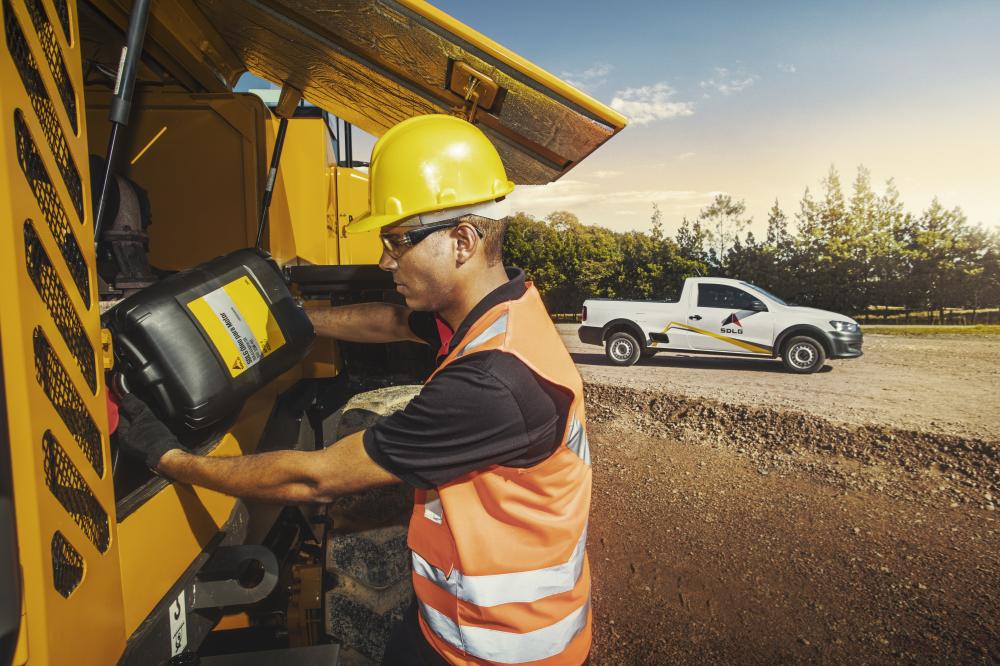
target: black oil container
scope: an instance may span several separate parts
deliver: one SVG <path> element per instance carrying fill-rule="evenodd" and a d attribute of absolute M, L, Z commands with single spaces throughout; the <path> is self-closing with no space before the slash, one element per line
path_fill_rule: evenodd
<path fill-rule="evenodd" d="M 105 323 L 112 333 L 116 362 L 115 371 L 121 374 L 126 388 L 149 401 L 162 417 L 193 430 L 206 427 L 235 414 L 251 394 L 301 361 L 314 339 L 313 326 L 301 306 L 293 299 L 278 267 L 265 254 L 245 248 L 167 278 L 119 303 L 105 314 Z"/>

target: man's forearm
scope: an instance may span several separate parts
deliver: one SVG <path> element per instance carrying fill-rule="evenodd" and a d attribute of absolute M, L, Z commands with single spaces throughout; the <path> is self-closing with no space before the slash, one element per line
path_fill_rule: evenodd
<path fill-rule="evenodd" d="M 318 335 L 353 342 L 392 342 L 404 340 L 419 341 L 410 330 L 408 320 L 410 310 L 404 306 L 386 303 L 365 303 L 361 304 L 333 307 L 308 308 L 307 312 Z"/>
<path fill-rule="evenodd" d="M 281 503 L 305 503 L 316 501 L 315 485 L 301 473 L 302 466 L 309 463 L 299 458 L 307 453 L 296 451 L 280 451 L 234 457 L 216 457 L 190 454 L 175 448 L 161 458 L 157 470 L 166 476 L 182 483 L 204 487 L 237 497 Z"/>
<path fill-rule="evenodd" d="M 157 466 L 157 471 L 178 482 L 204 487 L 238 497 L 280 503 L 320 503 L 332 501 L 337 496 L 377 486 L 398 483 L 398 479 L 378 466 L 368 456 L 363 447 L 363 431 L 349 436 L 321 451 L 278 451 L 233 457 L 217 457 L 190 454 L 179 449 L 172 449 L 162 456 Z"/>

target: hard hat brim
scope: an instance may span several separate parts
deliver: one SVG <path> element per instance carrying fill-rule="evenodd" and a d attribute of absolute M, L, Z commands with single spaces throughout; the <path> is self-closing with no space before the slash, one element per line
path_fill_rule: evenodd
<path fill-rule="evenodd" d="M 404 218 L 394 215 L 368 215 L 368 216 L 356 219 L 349 223 L 346 229 L 347 234 L 358 234 L 389 226 Z"/>
<path fill-rule="evenodd" d="M 425 210 L 410 211 L 403 215 L 394 214 L 390 215 L 368 215 L 354 220 L 348 224 L 346 230 L 347 234 L 358 234 L 389 226 L 406 219 L 440 209 L 436 207 L 432 207 Z M 507 180 L 507 187 L 502 191 L 494 193 L 494 198 L 499 198 L 509 195 L 515 188 L 515 183 Z M 457 208 L 483 202 L 481 201 L 468 201 L 464 202 L 456 202 L 448 208 Z"/>

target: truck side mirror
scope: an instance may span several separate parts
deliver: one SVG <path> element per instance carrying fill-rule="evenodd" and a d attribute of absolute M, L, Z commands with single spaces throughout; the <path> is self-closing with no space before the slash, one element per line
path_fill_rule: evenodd
<path fill-rule="evenodd" d="M 766 305 L 760 300 L 754 299 L 751 305 L 751 309 L 756 312 L 766 312 L 768 309 Z"/>

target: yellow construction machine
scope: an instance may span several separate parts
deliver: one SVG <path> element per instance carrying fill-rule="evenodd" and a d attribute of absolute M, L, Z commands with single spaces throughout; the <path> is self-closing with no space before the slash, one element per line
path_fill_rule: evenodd
<path fill-rule="evenodd" d="M 408 594 L 404 538 L 405 494 L 345 499 L 331 509 L 256 506 L 214 492 L 171 483 L 118 454 L 111 390 L 141 392 L 191 451 L 226 456 L 282 447 L 324 447 L 352 425 L 350 413 L 361 388 L 390 384 L 392 373 L 419 378 L 422 358 L 410 349 L 350 349 L 315 339 L 303 307 L 392 296 L 377 269 L 380 246 L 374 234 L 346 235 L 346 225 L 368 208 L 367 171 L 351 152 L 352 126 L 377 136 L 405 118 L 428 113 L 458 114 L 477 124 L 497 146 L 511 178 L 520 185 L 554 182 L 625 126 L 622 116 L 422 1 L 393 0 L 0 0 L 5 45 L 0 48 L 0 145 L 2 149 L 0 248 L 0 347 L 0 664 L 377 663 L 389 627 Z M 233 89 L 246 71 L 281 87 L 274 104 Z M 367 402 L 356 413 L 379 413 L 399 406 L 383 394 L 381 407 Z"/>

